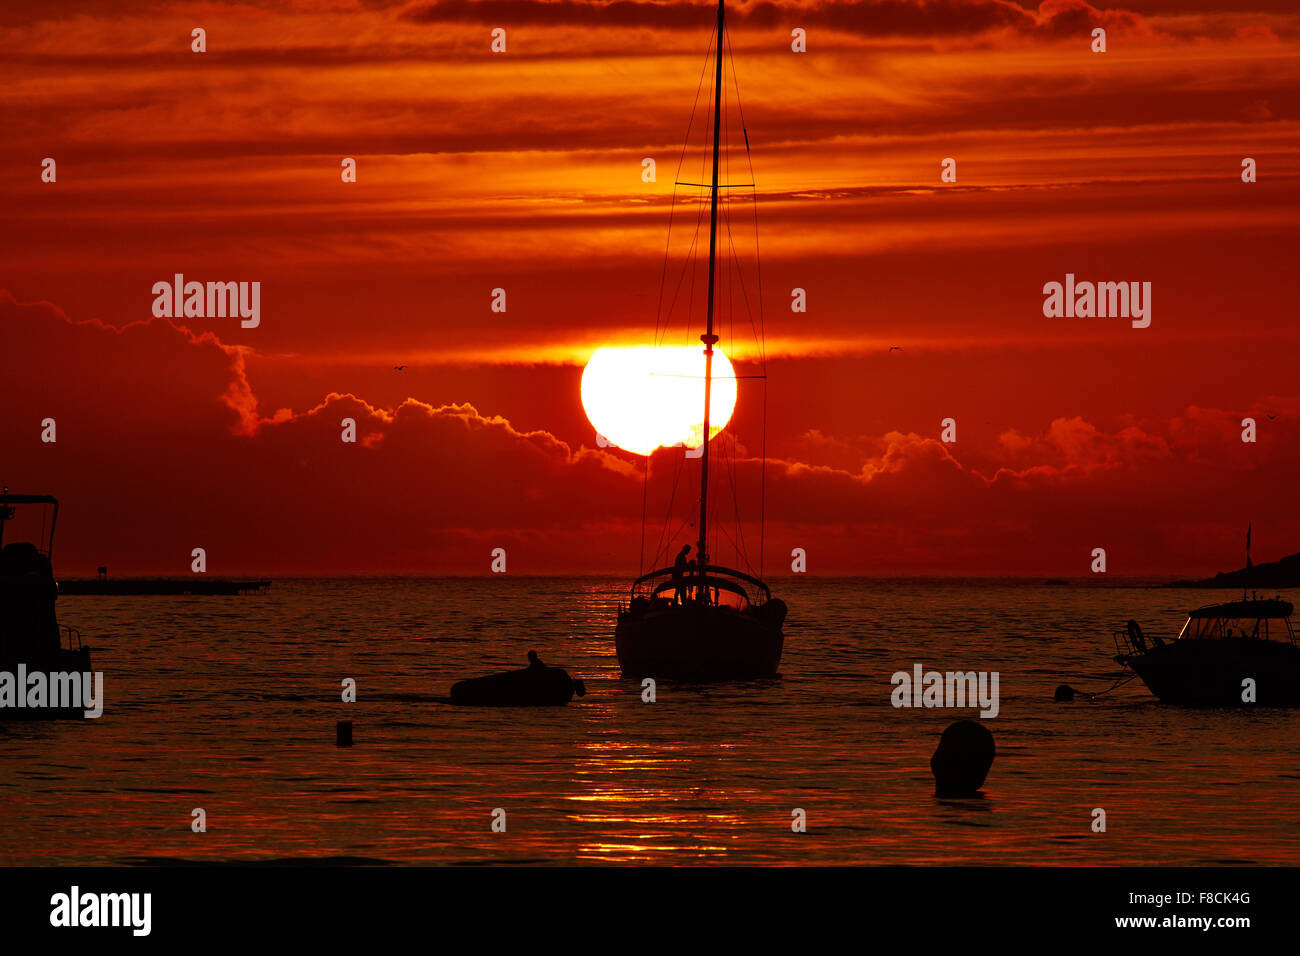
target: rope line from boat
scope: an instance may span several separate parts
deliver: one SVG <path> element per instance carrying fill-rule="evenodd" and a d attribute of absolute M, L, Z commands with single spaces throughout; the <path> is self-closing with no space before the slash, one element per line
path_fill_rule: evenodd
<path fill-rule="evenodd" d="M 664 303 L 674 228 L 677 193 L 676 184 L 682 180 L 682 172 L 690 147 L 690 136 L 693 129 L 704 78 L 708 71 L 709 58 L 706 54 L 703 62 L 686 134 L 683 143 L 670 200 L 670 213 L 656 314 L 656 322 L 654 340 L 656 347 L 662 345 L 671 327 L 670 317 L 676 308 L 684 281 L 691 275 L 691 292 L 687 304 L 687 330 L 689 335 L 690 316 L 693 312 L 693 303 L 695 254 L 702 226 L 702 213 L 697 211 L 696 224 L 686 254 L 686 261 L 675 283 L 671 299 L 665 310 Z M 668 509 L 660 528 L 659 538 L 650 565 L 655 567 L 664 553 L 665 537 L 671 542 L 680 531 L 680 527 L 669 534 L 672 517 L 672 509 L 680 482 L 683 464 L 680 460 L 675 464 L 673 482 Z M 639 575 L 645 573 L 645 544 L 648 509 L 648 477 L 652 453 L 646 456 L 643 472 L 643 503 Z M 711 36 L 710 49 L 714 43 Z"/>
<path fill-rule="evenodd" d="M 765 561 L 766 473 L 767 377 L 765 332 L 765 316 L 763 304 L 763 285 L 761 275 L 761 255 L 759 243 L 756 184 L 750 147 L 735 62 L 735 57 L 729 31 L 724 28 L 724 38 L 730 58 L 737 110 L 745 141 L 749 180 L 754 191 L 751 196 L 751 207 L 753 211 L 756 279 L 756 297 L 758 305 L 758 320 L 755 337 L 759 352 L 760 371 L 763 379 L 761 449 L 760 466 L 760 541 L 759 578 L 763 577 Z M 748 299 L 746 294 L 746 306 L 752 328 L 754 327 L 753 314 L 748 309 Z M 728 237 L 731 241 L 730 219 L 728 219 Z M 742 282 L 742 295 L 745 290 Z"/>
<path fill-rule="evenodd" d="M 1058 687 L 1056 695 L 1058 700 L 1063 699 L 1070 699 L 1067 697 L 1062 699 L 1061 694 L 1062 689 L 1067 689 L 1072 695 L 1075 694 L 1086 697 L 1092 701 L 1138 678 L 1136 673 L 1118 679 L 1109 687 L 1104 690 L 1093 693 L 1080 690 L 1069 685 L 1062 685 Z"/>
<path fill-rule="evenodd" d="M 641 529 L 638 578 L 645 573 L 645 563 L 644 554 L 646 534 L 646 523 L 648 496 L 648 478 L 650 455 L 646 454 L 643 460 L 643 493 Z"/>
<path fill-rule="evenodd" d="M 724 52 L 731 58 L 732 91 L 725 89 L 725 82 L 711 83 L 711 94 L 706 110 L 706 120 L 712 120 L 716 100 L 722 100 L 722 138 L 729 130 L 733 95 L 741 127 L 745 125 L 730 31 L 714 28 L 702 67 L 672 190 L 670 220 L 657 305 L 655 342 L 658 347 L 671 337 L 672 316 L 685 306 L 686 342 L 690 343 L 695 291 L 700 267 L 699 254 L 707 203 L 697 202 L 697 220 L 686 251 L 686 258 L 670 293 L 666 278 L 672 261 L 672 234 L 676 226 L 676 203 L 678 186 L 696 186 L 705 191 L 706 163 L 711 138 L 706 135 L 698 182 L 688 182 L 684 173 L 704 80 L 714 55 L 720 58 Z M 735 240 L 730 204 L 724 193 L 720 209 L 726 253 L 721 259 L 726 275 L 718 290 L 727 296 L 730 338 L 735 345 L 734 312 L 736 305 L 733 282 L 739 284 L 741 295 L 739 305 L 745 309 L 759 356 L 761 375 L 736 377 L 766 377 L 766 349 L 763 333 L 761 270 L 757 244 L 757 214 L 754 210 L 757 322 Z M 748 552 L 745 528 L 739 512 L 739 452 L 737 436 L 731 434 L 732 444 L 718 443 L 718 450 L 732 491 L 734 532 L 715 522 L 708 548 L 716 552 L 723 536 L 736 551 L 740 566 L 761 577 L 765 551 L 766 455 L 767 393 L 764 387 L 762 416 L 760 558 L 757 570 Z M 688 522 L 683 520 L 674 528 L 672 515 L 684 468 L 684 461 L 676 461 L 669 503 L 649 565 L 645 559 L 649 461 L 643 471 L 643 504 L 640 573 L 644 575 L 646 567 L 658 567 Z M 755 189 L 753 162 L 745 129 L 746 164 L 750 174 L 746 183 L 730 184 L 730 151 L 723 151 L 727 183 L 718 186 Z M 685 284 L 687 296 L 681 296 Z M 712 88 L 721 84 L 721 91 Z"/>
<path fill-rule="evenodd" d="M 1118 679 L 1109 687 L 1104 690 L 1090 696 L 1094 698 L 1110 692 L 1138 678 L 1138 674 L 1130 674 L 1129 676 Z"/>
<path fill-rule="evenodd" d="M 745 290 L 742 276 L 742 295 L 745 295 L 746 307 L 746 314 L 750 316 L 751 329 L 755 332 L 755 343 L 759 352 L 761 368 L 766 372 L 765 330 L 763 326 L 764 319 L 762 305 L 761 265 L 758 244 L 757 199 L 756 192 L 750 196 L 754 214 L 755 264 L 756 268 L 757 294 L 759 302 L 759 324 L 755 326 Z M 746 157 L 750 181 L 748 187 L 756 190 L 756 184 L 743 111 L 743 107 L 735 65 L 734 49 L 731 44 L 729 31 L 725 31 L 725 39 L 730 59 L 736 105 L 746 144 Z M 734 243 L 730 227 L 731 221 L 728 212 L 727 227 L 728 240 L 734 253 Z"/>
<path fill-rule="evenodd" d="M 689 273 L 688 293 L 684 329 L 684 345 L 691 345 L 692 318 L 694 314 L 694 296 L 699 268 L 698 250 L 704 225 L 706 204 L 701 201 L 696 201 L 697 213 L 696 226 L 686 253 L 685 262 L 664 322 L 662 337 L 655 344 L 660 345 L 667 337 L 671 327 L 670 317 L 679 298 L 682 284 Z M 683 151 L 683 160 L 689 148 L 689 134 L 692 129 L 702 87 L 702 78 L 692 108 L 692 114 Z M 700 179 L 705 178 L 709 150 L 705 149 L 701 151 Z M 706 115 L 706 124 L 713 116 L 713 86 L 711 86 L 711 94 Z M 696 195 L 697 200 L 702 200 L 704 186 Z M 709 59 L 706 55 L 703 70 L 707 70 Z M 675 181 L 680 179 L 680 169 L 675 177 Z M 714 43 L 711 39 L 710 50 L 714 49 Z M 705 145 L 710 145 L 706 134 Z M 715 27 L 713 35 L 716 39 L 717 31 Z"/>
<path fill-rule="evenodd" d="M 735 240 L 730 195 L 723 207 L 724 232 L 727 250 L 728 325 L 732 346 L 736 340 L 734 314 L 737 303 L 734 295 L 733 280 L 741 292 L 740 304 L 749 323 L 760 366 L 760 375 L 744 377 L 766 378 L 766 353 L 761 326 L 763 319 L 761 277 L 756 208 L 753 222 L 756 295 L 758 306 L 758 323 L 748 293 L 749 285 L 744 276 L 742 261 Z M 732 488 L 735 537 L 732 542 L 745 569 L 761 578 L 763 573 L 765 538 L 766 383 L 764 382 L 760 472 L 762 502 L 760 516 L 760 561 L 756 569 L 749 553 L 744 524 L 739 513 L 738 477 L 740 460 L 737 434 L 732 430 L 732 443 L 727 463 Z M 735 107 L 745 136 L 746 154 L 745 159 L 749 174 L 746 186 L 752 190 L 756 188 L 752 157 L 750 152 L 730 32 L 724 29 L 723 39 L 729 56 Z M 726 98 L 726 114 L 729 126 L 732 99 Z M 729 150 L 726 157 L 728 182 L 731 178 Z M 751 192 L 750 203 L 756 207 L 756 194 Z"/>
<path fill-rule="evenodd" d="M 690 328 L 694 307 L 694 294 L 699 257 L 696 252 L 703 226 L 703 214 L 702 209 L 697 215 L 696 227 L 686 253 L 686 259 L 663 321 L 661 330 L 657 322 L 655 346 L 660 347 L 666 339 L 671 328 L 670 316 L 676 308 L 682 287 L 689 273 L 688 295 L 686 304 L 685 343 L 690 344 Z"/>
<path fill-rule="evenodd" d="M 730 196 L 726 195 L 720 209 L 726 246 L 723 266 L 725 270 L 727 347 L 734 355 L 735 327 L 734 315 L 736 307 L 735 287 L 739 284 L 743 307 L 752 327 L 747 292 L 739 254 L 736 248 L 732 231 Z M 724 536 L 729 540 L 739 559 L 737 565 L 752 574 L 754 569 L 748 555 L 739 507 L 737 422 L 733 421 L 728 434 L 731 443 L 722 442 L 719 449 L 726 476 L 730 486 L 734 527 L 734 537 L 718 522 L 717 531 L 719 538 Z M 730 97 L 723 96 L 723 130 L 730 130 Z M 725 159 L 725 178 L 730 182 L 730 151 L 726 150 Z"/>
<path fill-rule="evenodd" d="M 674 219 L 677 192 L 675 187 L 671 193 L 669 230 L 666 238 L 664 262 L 661 277 L 661 285 L 656 317 L 655 341 L 659 345 L 661 326 L 666 319 L 663 309 L 663 299 L 671 250 L 672 226 Z M 684 140 L 674 181 L 680 180 L 685 159 L 689 149 L 690 135 L 693 126 L 704 77 L 707 73 L 708 57 L 706 56 L 703 63 L 686 135 Z M 699 228 L 697 215 L 697 233 Z M 674 303 L 677 297 L 674 293 Z"/>
<path fill-rule="evenodd" d="M 704 203 L 696 202 L 697 214 L 695 228 L 685 254 L 684 262 L 667 309 L 663 309 L 662 300 L 671 253 L 671 245 L 677 192 L 674 188 L 664 266 L 661 278 L 660 305 L 657 311 L 655 339 L 655 347 L 661 346 L 668 336 L 671 326 L 671 316 L 676 310 L 683 284 L 690 277 L 688 298 L 686 304 L 685 343 L 689 344 L 695 285 L 698 268 L 698 248 L 704 221 Z M 692 111 L 674 184 L 681 179 L 681 171 L 690 146 L 690 133 L 693 128 L 704 76 L 710 60 L 706 55 Z M 704 171 L 704 151 L 701 153 L 701 178 Z M 711 106 L 707 115 L 712 115 Z"/>
<path fill-rule="evenodd" d="M 731 541 L 744 565 L 744 570 L 751 574 L 755 574 L 755 569 L 750 559 L 744 533 L 744 525 L 740 515 L 737 457 L 737 438 L 733 432 L 731 436 L 731 455 L 726 459 L 727 465 L 727 473 L 731 484 L 733 512 L 736 531 L 736 538 Z M 761 580 L 761 573 L 757 575 Z"/>
<path fill-rule="evenodd" d="M 684 456 L 677 459 L 674 468 L 674 475 L 669 504 L 660 531 L 660 537 L 654 556 L 651 561 L 652 567 L 658 564 L 661 557 L 665 554 L 664 541 L 672 520 L 672 512 L 684 465 Z M 670 544 L 675 539 L 680 527 L 667 538 Z"/>

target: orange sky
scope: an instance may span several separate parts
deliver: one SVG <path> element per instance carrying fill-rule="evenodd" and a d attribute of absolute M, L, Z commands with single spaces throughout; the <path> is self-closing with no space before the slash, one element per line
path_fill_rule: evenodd
<path fill-rule="evenodd" d="M 640 459 L 597 446 L 578 397 L 582 364 L 597 345 L 653 336 L 674 175 L 713 23 L 710 7 L 682 3 L 497 0 L 401 3 L 293 0 L 238 3 L 78 2 L 0 7 L 0 210 L 0 479 L 16 491 L 57 493 L 65 502 L 55 563 L 60 572 L 187 573 L 191 547 L 207 548 L 210 573 L 487 572 L 491 548 L 507 548 L 510 572 L 637 571 L 642 492 Z M 786 3 L 729 6 L 729 26 L 758 191 L 768 369 L 767 571 L 787 570 L 791 548 L 807 549 L 810 573 L 1087 574 L 1092 548 L 1106 547 L 1111 574 L 1201 573 L 1240 564 L 1242 531 L 1253 520 L 1257 561 L 1300 550 L 1300 519 L 1292 506 L 1300 436 L 1296 310 L 1300 159 L 1300 16 L 1287 1 L 1151 0 L 1108 10 L 1078 0 Z M 262 282 L 262 325 L 246 330 L 233 319 L 152 319 L 152 284 L 179 272 L 195 280 Z M 1153 283 L 1152 327 L 1138 330 L 1122 319 L 1044 318 L 1042 288 L 1065 276 Z M 756 505 L 761 392 L 744 382 L 735 425 L 744 506 Z M 677 452 L 654 459 L 650 534 L 656 541 Z M 344 446 L 337 422 L 355 416 L 367 441 Z M 958 183 L 939 183 L 939 161 L 957 158 Z M 1259 442 L 1240 442 L 1244 416 L 1259 418 Z M 957 419 L 958 443 L 939 443 L 939 421 Z M 491 28 L 507 29 L 507 54 L 489 52 Z M 1108 52 L 1088 50 L 1093 26 L 1108 29 Z M 358 159 L 358 182 L 339 181 L 343 156 Z M 789 311 L 792 288 L 808 290 L 808 313 Z M 1239 181 L 1244 156 L 1258 161 L 1258 183 Z M 208 53 L 190 52 L 192 28 L 207 30 Z M 808 53 L 790 52 L 792 28 L 807 30 Z M 57 159 L 57 183 L 40 182 L 42 158 Z M 58 443 L 40 442 L 43 418 L 57 419 Z M 642 158 L 657 158 L 658 182 L 641 182 Z M 508 290 L 507 313 L 488 310 L 495 287 Z"/>

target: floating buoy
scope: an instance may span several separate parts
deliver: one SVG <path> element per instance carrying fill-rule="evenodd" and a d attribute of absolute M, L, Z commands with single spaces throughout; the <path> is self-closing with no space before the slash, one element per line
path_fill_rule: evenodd
<path fill-rule="evenodd" d="M 451 703 L 464 706 L 562 706 L 571 701 L 574 695 L 584 696 L 586 691 L 583 681 L 571 678 L 565 670 L 544 665 L 534 651 L 529 651 L 530 667 L 461 681 L 451 686 Z"/>
<path fill-rule="evenodd" d="M 336 747 L 351 747 L 353 744 L 353 722 L 350 720 L 339 720 L 336 726 Z"/>
<path fill-rule="evenodd" d="M 981 724 L 968 720 L 952 723 L 943 733 L 938 746 L 930 761 L 936 784 L 936 796 L 944 798 L 975 797 L 984 783 L 995 756 L 995 746 L 991 732 Z"/>

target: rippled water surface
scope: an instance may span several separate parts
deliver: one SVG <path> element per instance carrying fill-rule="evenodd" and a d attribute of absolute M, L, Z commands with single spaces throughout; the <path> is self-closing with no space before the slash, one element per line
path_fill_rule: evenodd
<path fill-rule="evenodd" d="M 1228 598 L 1218 592 L 1046 586 L 1007 582 L 894 582 L 797 578 L 776 583 L 791 608 L 781 680 L 709 686 L 659 685 L 656 703 L 642 703 L 640 683 L 620 679 L 613 651 L 613 617 L 626 585 L 615 579 L 278 580 L 266 594 L 240 597 L 62 597 L 60 620 L 80 628 L 105 676 L 107 705 L 101 720 L 0 726 L 0 860 L 6 863 L 261 860 L 351 858 L 397 862 L 916 863 L 1300 863 L 1300 710 L 1193 710 L 1158 704 L 1136 680 L 1092 702 L 1053 703 L 1057 683 L 1102 691 L 1119 677 L 1110 632 L 1131 616 L 1166 637 L 1176 633 L 1188 607 Z M 919 662 L 928 669 L 1000 671 L 1001 713 L 990 721 L 998 751 L 982 800 L 936 801 L 927 762 L 945 725 L 970 711 L 894 709 L 889 676 Z M 442 700 L 458 678 L 523 665 L 528 650 L 586 680 L 588 695 L 563 709 L 456 709 Z M 355 747 L 335 748 L 335 722 L 355 721 Z M 340 701 L 341 680 L 356 679 L 358 703 Z M 808 832 L 791 833 L 792 809 L 806 810 Z M 1092 810 L 1106 809 L 1108 832 L 1091 832 Z M 206 810 L 207 833 L 191 832 L 191 811 Z M 495 808 L 506 810 L 506 833 L 490 830 Z"/>

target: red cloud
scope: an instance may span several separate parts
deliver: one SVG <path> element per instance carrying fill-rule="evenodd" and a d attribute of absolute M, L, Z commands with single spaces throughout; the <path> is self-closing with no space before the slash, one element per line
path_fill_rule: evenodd
<path fill-rule="evenodd" d="M 1117 10 L 1101 10 L 1082 0 L 1046 0 L 1035 10 L 1007 0 L 846 0 L 809 4 L 763 0 L 753 0 L 729 6 L 728 18 L 759 28 L 814 26 L 866 36 L 945 37 L 982 34 L 1003 29 L 1055 37 L 1074 33 L 1086 36 L 1093 26 L 1146 29 L 1144 20 L 1136 13 Z M 593 27 L 640 27 L 666 29 L 697 29 L 708 25 L 711 3 L 673 3 L 648 0 L 560 0 L 430 0 L 408 4 L 400 13 L 400 18 L 419 23 L 468 22 L 496 25 L 575 25 Z"/>
<path fill-rule="evenodd" d="M 15 491 L 54 492 L 65 504 L 57 561 L 62 574 L 108 564 L 116 572 L 185 572 L 192 547 L 207 548 L 211 573 L 487 573 L 491 549 L 504 546 L 513 574 L 601 571 L 630 576 L 638 565 L 643 463 L 615 450 L 573 447 L 545 429 L 524 430 L 466 403 L 435 404 L 411 398 L 385 408 L 352 394 L 331 392 L 311 408 L 263 413 L 245 371 L 257 356 L 159 319 L 115 328 L 96 321 L 75 322 L 50 303 L 21 304 L 0 291 L 0 319 L 5 327 L 3 478 Z M 1113 573 L 1195 573 L 1234 563 L 1240 528 L 1253 519 L 1261 557 L 1297 549 L 1300 520 L 1287 508 L 1260 503 L 1288 500 L 1300 445 L 1300 398 L 1278 396 L 1242 413 L 1191 407 L 1170 422 L 1125 422 L 1108 431 L 1079 416 L 1057 417 L 1040 433 L 1004 432 L 997 448 L 980 450 L 902 431 L 852 440 L 810 432 L 795 455 L 767 463 L 768 570 L 781 569 L 791 548 L 803 547 L 816 573 L 1085 573 L 1091 548 L 1107 547 Z M 653 458 L 649 485 L 650 552 L 691 536 L 693 466 L 669 449 Z M 758 462 L 741 451 L 718 458 L 719 487 L 742 489 L 741 514 L 757 515 Z M 743 537 L 752 563 L 757 563 L 758 530 L 719 509 L 718 523 L 728 536 Z M 1241 419 L 1256 418 L 1260 441 L 1243 444 Z M 58 442 L 42 444 L 40 422 L 56 418 Z M 354 419 L 358 443 L 342 442 L 343 419 Z M 673 516 L 662 539 L 655 519 L 671 509 Z M 673 472 L 680 478 L 672 509 L 668 504 Z"/>

